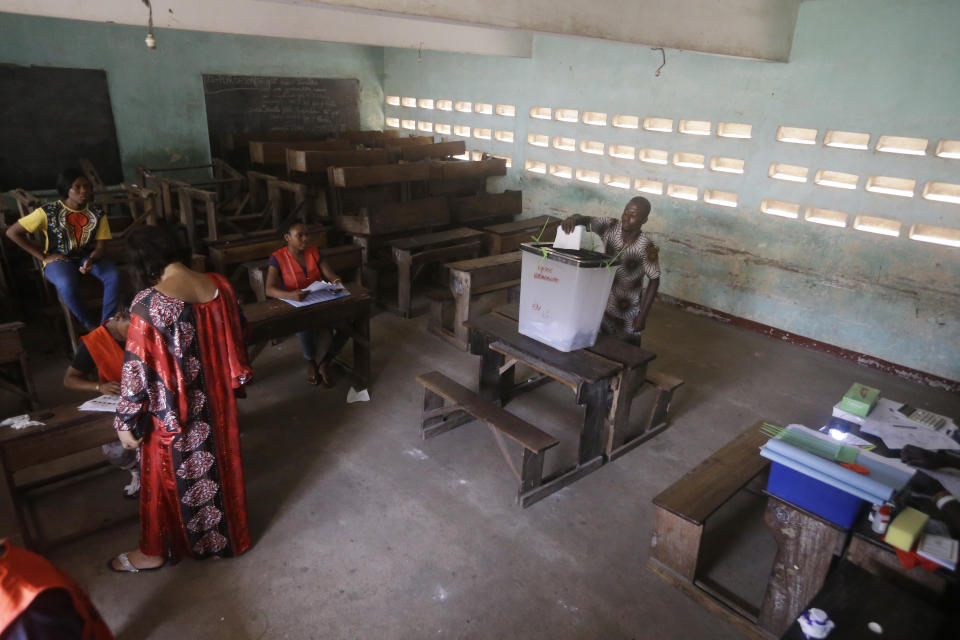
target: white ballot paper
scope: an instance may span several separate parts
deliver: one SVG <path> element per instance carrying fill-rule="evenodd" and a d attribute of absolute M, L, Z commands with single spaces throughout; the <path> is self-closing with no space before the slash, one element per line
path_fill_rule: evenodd
<path fill-rule="evenodd" d="M 364 389 L 358 392 L 355 388 L 351 387 L 347 395 L 346 399 L 347 403 L 361 402 L 365 402 L 370 400 L 369 394 L 367 389 Z"/>
<path fill-rule="evenodd" d="M 87 401 L 78 407 L 78 410 L 82 411 L 115 412 L 118 403 L 120 399 L 119 396 L 105 394 Z"/>
<path fill-rule="evenodd" d="M 304 299 L 299 301 L 287 299 L 281 299 L 285 302 L 296 307 L 302 307 L 343 297 L 350 295 L 350 292 L 341 285 L 330 283 L 323 281 L 315 281 L 302 290 L 311 292 Z"/>
<path fill-rule="evenodd" d="M 577 225 L 572 233 L 568 234 L 559 227 L 557 228 L 553 248 L 558 249 L 566 249 L 579 250 L 583 249 L 602 252 L 603 250 L 603 245 L 598 235 L 586 229 L 585 225 Z"/>
<path fill-rule="evenodd" d="M 864 418 L 858 417 L 853 421 L 859 423 L 862 432 L 880 437 L 889 449 L 900 449 L 909 443 L 926 449 L 960 449 L 960 444 L 950 436 L 957 430 L 952 421 L 948 420 L 945 425 L 937 429 L 907 417 L 898 411 L 902 403 L 881 397 L 872 411 Z M 847 412 L 840 412 L 844 415 L 838 415 L 838 410 L 835 406 L 833 415 L 849 420 Z"/>

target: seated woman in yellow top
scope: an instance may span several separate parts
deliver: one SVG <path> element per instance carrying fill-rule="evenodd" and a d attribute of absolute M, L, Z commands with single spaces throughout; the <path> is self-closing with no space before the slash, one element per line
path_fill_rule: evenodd
<path fill-rule="evenodd" d="M 62 199 L 41 207 L 21 218 L 7 229 L 7 237 L 44 264 L 44 276 L 55 286 L 60 296 L 77 320 L 90 332 L 115 313 L 119 301 L 120 285 L 118 272 L 111 261 L 103 258 L 104 241 L 112 237 L 106 216 L 102 210 L 92 204 L 93 190 L 91 183 L 82 172 L 76 169 L 65 169 L 57 179 L 57 190 Z M 91 274 L 102 282 L 104 291 L 102 311 L 99 321 L 87 310 L 79 293 L 79 274 Z M 41 230 L 44 238 L 41 248 L 34 245 L 28 235 Z"/>
<path fill-rule="evenodd" d="M 296 222 L 291 224 L 284 236 L 287 246 L 278 250 L 270 256 L 266 282 L 266 295 L 276 298 L 302 300 L 309 293 L 303 290 L 313 282 L 322 280 L 342 285 L 342 281 L 326 262 L 321 259 L 317 247 L 307 246 L 308 232 L 304 223 Z M 321 360 L 317 362 L 317 332 L 309 330 L 297 333 L 301 343 L 303 356 L 307 361 L 307 382 L 314 385 L 320 383 L 326 388 L 332 387 L 332 379 L 327 367 L 348 340 L 348 336 L 341 331 L 333 330 L 329 347 Z"/>

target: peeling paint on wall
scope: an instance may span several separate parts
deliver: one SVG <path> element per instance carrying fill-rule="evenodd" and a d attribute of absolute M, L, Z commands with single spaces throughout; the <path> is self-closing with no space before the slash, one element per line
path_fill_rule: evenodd
<path fill-rule="evenodd" d="M 960 4 L 925 0 L 914 3 L 907 17 L 895 0 L 838 0 L 802 4 L 790 63 L 775 65 L 670 50 L 668 72 L 654 77 L 659 60 L 648 48 L 538 36 L 530 60 L 497 59 L 455 54 L 435 54 L 419 63 L 411 53 L 389 48 L 385 54 L 386 94 L 513 104 L 518 116 L 505 124 L 514 131 L 514 145 L 467 139 L 468 149 L 511 155 L 513 167 L 501 184 L 523 190 L 525 215 L 618 215 L 633 192 L 529 173 L 522 168 L 527 160 L 662 182 L 697 188 L 697 202 L 650 194 L 653 211 L 646 229 L 661 246 L 661 293 L 699 305 L 911 370 L 960 381 L 960 249 L 910 240 L 906 231 L 914 224 L 960 228 L 960 205 L 866 193 L 863 186 L 869 176 L 901 176 L 919 181 L 956 182 L 957 160 L 830 148 L 821 143 L 827 130 L 867 132 L 873 144 L 881 135 L 960 140 L 960 120 L 956 116 L 960 84 L 941 81 L 956 74 L 953 61 L 960 58 L 960 44 L 951 26 L 960 23 Z M 528 133 L 646 148 L 744 160 L 744 174 L 728 174 L 526 145 Z M 533 106 L 617 114 L 710 122 L 711 136 L 698 136 L 588 125 L 525 117 Z M 856 190 L 769 179 L 768 168 L 775 162 L 806 167 L 812 177 L 820 168 L 860 176 Z M 891 237 L 854 230 L 849 224 L 860 214 L 901 222 L 901 236 Z M 847 227 L 830 227 L 803 219 L 806 207 L 846 212 Z M 775 141 L 780 126 L 809 128 L 818 131 L 813 146 Z M 797 220 L 761 213 L 761 200 L 768 198 L 797 204 Z M 728 139 L 713 135 L 720 121 L 751 124 L 751 139 Z M 702 202 L 707 188 L 737 193 L 737 207 L 718 207 Z M 490 116 L 452 114 L 430 116 L 455 125 L 488 126 Z M 930 43 L 923 52 L 888 45 L 913 40 Z M 407 110 L 404 117 L 417 118 L 416 110 Z"/>

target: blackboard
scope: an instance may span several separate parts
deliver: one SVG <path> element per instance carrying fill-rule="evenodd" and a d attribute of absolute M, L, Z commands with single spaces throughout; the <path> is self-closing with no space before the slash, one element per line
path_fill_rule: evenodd
<path fill-rule="evenodd" d="M 120 183 L 123 177 L 115 126 L 105 70 L 8 65 L 3 63 L 0 67 L 0 87 L 4 88 L 0 106 L 0 190 L 19 188 L 30 190 L 54 189 L 58 173 L 65 168 L 78 167 L 80 157 L 90 159 L 106 184 Z"/>
<path fill-rule="evenodd" d="M 203 74 L 203 81 L 209 134 L 214 155 L 218 155 L 221 135 L 253 132 L 298 131 L 313 139 L 335 136 L 345 131 L 359 129 L 359 80 L 303 77 L 282 77 L 215 75 Z"/>

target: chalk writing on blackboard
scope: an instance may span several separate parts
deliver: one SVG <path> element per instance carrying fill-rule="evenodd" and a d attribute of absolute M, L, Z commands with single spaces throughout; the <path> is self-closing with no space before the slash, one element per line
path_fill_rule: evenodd
<path fill-rule="evenodd" d="M 298 131 L 315 136 L 332 136 L 347 130 L 359 130 L 359 81 L 355 79 L 213 75 L 203 75 L 203 81 L 209 131 L 212 140 L 225 133 L 267 132 L 274 131 Z"/>

